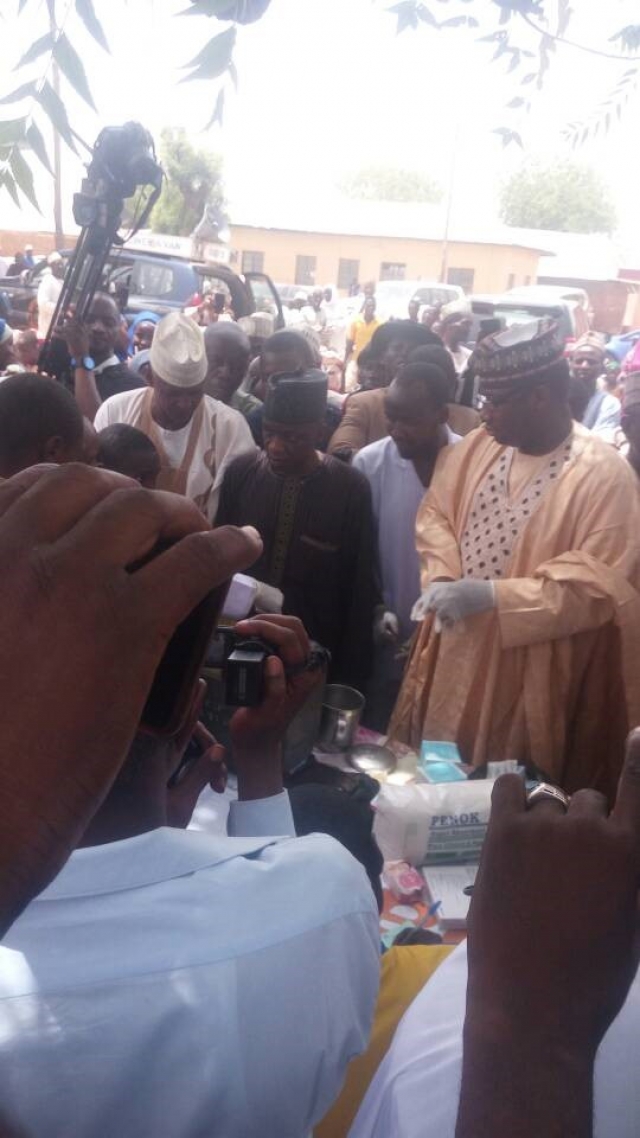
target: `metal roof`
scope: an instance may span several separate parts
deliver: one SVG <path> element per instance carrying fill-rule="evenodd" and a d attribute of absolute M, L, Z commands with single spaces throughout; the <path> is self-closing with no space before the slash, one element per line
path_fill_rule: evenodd
<path fill-rule="evenodd" d="M 262 203 L 255 190 L 245 204 L 237 200 L 230 208 L 231 226 L 289 232 L 345 236 L 378 237 L 435 241 L 443 241 L 446 224 L 446 209 L 444 205 L 358 201 L 344 198 L 326 197 L 320 210 L 312 207 L 302 196 L 282 203 Z M 462 224 L 454 220 L 450 228 L 449 240 L 456 243 L 487 244 L 528 248 L 543 254 L 551 252 L 551 247 L 534 231 L 511 228 L 489 221 L 485 224 L 469 222 Z"/>

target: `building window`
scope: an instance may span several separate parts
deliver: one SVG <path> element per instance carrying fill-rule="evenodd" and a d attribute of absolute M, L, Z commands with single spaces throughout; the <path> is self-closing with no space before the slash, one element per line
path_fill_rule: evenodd
<path fill-rule="evenodd" d="M 359 282 L 359 276 L 360 264 L 359 260 L 347 259 L 340 258 L 338 267 L 337 288 L 345 290 L 349 290 L 353 284 Z"/>
<path fill-rule="evenodd" d="M 461 287 L 467 293 L 471 293 L 473 290 L 475 270 L 471 268 L 463 268 L 449 267 L 447 274 L 447 283 Z"/>
<path fill-rule="evenodd" d="M 311 286 L 315 285 L 316 262 L 316 256 L 297 255 L 296 260 L 295 284 L 303 286 Z"/>
<path fill-rule="evenodd" d="M 255 251 L 244 251 L 242 254 L 242 273 L 253 272 L 263 273 L 264 269 L 264 253 Z"/>
<path fill-rule="evenodd" d="M 380 272 L 380 280 L 404 280 L 406 273 L 406 264 L 402 263 L 388 262 L 382 262 Z"/>
<path fill-rule="evenodd" d="M 514 288 L 516 284 L 516 273 L 510 273 L 508 277 L 507 290 L 510 290 Z"/>

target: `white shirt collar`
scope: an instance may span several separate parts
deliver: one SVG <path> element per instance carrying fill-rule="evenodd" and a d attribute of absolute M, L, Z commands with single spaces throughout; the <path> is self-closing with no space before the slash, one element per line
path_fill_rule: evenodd
<path fill-rule="evenodd" d="M 100 374 L 106 368 L 120 365 L 122 362 L 114 353 L 111 356 L 101 363 L 95 366 L 94 370 L 94 374 Z"/>
<path fill-rule="evenodd" d="M 56 878 L 39 896 L 38 901 L 48 901 L 118 892 L 142 887 L 190 874 L 235 858 L 250 856 L 282 839 L 271 837 L 231 838 L 226 835 L 215 836 L 167 827 L 162 827 L 138 836 L 116 842 L 76 850 Z"/>

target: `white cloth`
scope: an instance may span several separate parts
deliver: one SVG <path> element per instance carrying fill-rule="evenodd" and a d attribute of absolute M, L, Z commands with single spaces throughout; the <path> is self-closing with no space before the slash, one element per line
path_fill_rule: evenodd
<path fill-rule="evenodd" d="M 454 1138 L 461 1076 L 462 1042 L 467 980 L 466 942 L 459 947 L 429 980 L 401 1020 L 388 1053 L 377 1072 L 349 1134 L 349 1138 L 442 1138 Z M 636 977 L 623 1009 L 604 1039 L 597 1057 L 595 1075 L 594 1138 L 636 1138 L 640 1130 L 640 1098 L 638 1094 L 637 1056 L 640 1045 L 640 980 Z"/>
<path fill-rule="evenodd" d="M 462 344 L 454 351 L 447 347 L 447 349 L 454 363 L 457 375 L 460 377 L 464 371 L 473 352 Z M 461 393 L 462 384 L 458 383 L 458 393 Z"/>
<path fill-rule="evenodd" d="M 124 841 L 76 851 L 52 885 L 16 921 L 0 949 L 0 1081 L 3 1110 L 33 1138 L 116 1137 L 219 1138 L 302 1138 L 322 1116 L 340 1090 L 348 1060 L 366 1047 L 377 991 L 379 971 L 378 916 L 370 885 L 361 867 L 342 846 L 323 835 L 289 839 L 219 837 L 164 828 Z M 231 805 L 239 829 L 243 813 L 267 811 L 267 826 L 287 827 L 287 795 L 266 802 Z"/>
<path fill-rule="evenodd" d="M 63 281 L 53 275 L 52 270 L 48 268 L 43 270 L 37 294 L 38 320 L 38 327 L 37 332 L 39 340 L 45 340 L 63 285 Z"/>
<path fill-rule="evenodd" d="M 202 427 L 187 480 L 187 495 L 203 508 L 212 524 L 215 519 L 223 475 L 228 464 L 239 455 L 253 452 L 257 449 L 245 418 L 238 412 L 205 394 L 205 411 Z M 139 427 L 142 407 L 148 388 L 114 395 L 100 405 L 94 423 L 97 431 L 114 423 L 126 423 Z M 156 425 L 164 450 L 172 466 L 178 468 L 185 454 L 191 427 L 191 423 L 178 431 L 168 431 Z"/>
<path fill-rule="evenodd" d="M 0 255 L 0 278 L 4 278 L 6 276 L 9 265 L 9 261 L 5 258 Z"/>
<path fill-rule="evenodd" d="M 101 375 L 105 369 L 116 366 L 120 366 L 121 362 L 117 355 L 113 354 L 94 367 L 94 375 Z"/>
<path fill-rule="evenodd" d="M 416 629 L 411 619 L 411 610 L 421 592 L 419 559 L 417 554 L 415 533 L 417 512 L 426 491 L 411 461 L 402 458 L 393 439 L 387 437 L 362 449 L 354 456 L 353 466 L 367 477 L 371 487 L 373 510 L 378 530 L 378 546 L 385 608 L 397 614 L 400 624 L 400 641 L 407 641 Z M 459 442 L 460 437 L 447 426 L 448 444 Z"/>
<path fill-rule="evenodd" d="M 621 405 L 619 400 L 608 392 L 596 391 L 589 401 L 585 410 L 582 421 L 583 425 L 607 441 L 612 443 L 616 429 L 620 427 L 621 417 Z"/>
<path fill-rule="evenodd" d="M 302 322 L 307 323 L 316 333 L 321 333 L 325 328 L 327 324 L 327 315 L 323 307 L 317 310 L 311 305 L 305 305 L 301 310 L 301 314 Z"/>

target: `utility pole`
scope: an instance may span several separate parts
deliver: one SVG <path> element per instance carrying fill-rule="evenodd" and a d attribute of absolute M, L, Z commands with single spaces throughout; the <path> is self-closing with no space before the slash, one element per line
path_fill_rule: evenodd
<path fill-rule="evenodd" d="M 459 118 L 456 127 L 453 140 L 453 148 L 450 167 L 447 195 L 445 225 L 442 244 L 442 255 L 440 277 L 440 283 L 447 283 L 449 263 L 449 241 L 457 172 L 458 153 L 461 131 L 461 123 Z"/>
<path fill-rule="evenodd" d="M 53 167 L 54 189 L 54 215 L 55 245 L 56 249 L 61 249 L 64 242 L 64 236 L 62 216 L 62 180 L 61 143 L 59 134 L 54 126 L 53 131 Z M 60 74 L 58 65 L 54 57 L 52 61 L 52 86 L 56 95 L 60 96 Z M 57 27 L 55 13 L 55 0 L 49 3 L 50 29 L 53 36 L 57 34 Z"/>

